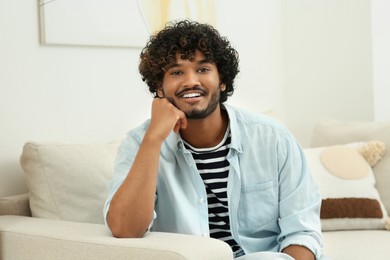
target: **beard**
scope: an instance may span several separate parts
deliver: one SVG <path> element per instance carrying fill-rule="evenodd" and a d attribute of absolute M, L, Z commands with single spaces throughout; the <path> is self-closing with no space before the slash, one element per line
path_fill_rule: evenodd
<path fill-rule="evenodd" d="M 218 87 L 216 91 L 212 94 L 211 99 L 209 103 L 206 108 L 202 109 L 196 109 L 198 108 L 191 109 L 187 111 L 183 111 L 185 114 L 187 119 L 201 119 L 205 118 L 211 114 L 215 111 L 219 104 L 220 96 L 220 88 Z M 167 100 L 176 107 L 181 110 L 177 105 L 173 98 L 171 97 L 166 97 Z"/>

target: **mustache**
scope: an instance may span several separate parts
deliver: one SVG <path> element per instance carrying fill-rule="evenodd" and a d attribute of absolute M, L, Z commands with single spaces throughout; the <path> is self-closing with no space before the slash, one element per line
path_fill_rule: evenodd
<path fill-rule="evenodd" d="M 202 93 L 202 94 L 206 95 L 208 94 L 208 90 L 200 86 L 193 86 L 195 87 L 190 87 L 189 89 L 189 87 L 181 89 L 175 92 L 175 95 L 178 96 L 182 95 L 187 92 L 193 91 L 197 91 Z"/>

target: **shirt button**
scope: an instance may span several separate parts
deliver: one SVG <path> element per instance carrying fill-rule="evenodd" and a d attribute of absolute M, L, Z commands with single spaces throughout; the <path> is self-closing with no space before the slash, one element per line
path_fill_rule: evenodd
<path fill-rule="evenodd" d="M 199 201 L 199 203 L 203 204 L 205 201 L 205 199 L 204 198 L 200 198 Z"/>

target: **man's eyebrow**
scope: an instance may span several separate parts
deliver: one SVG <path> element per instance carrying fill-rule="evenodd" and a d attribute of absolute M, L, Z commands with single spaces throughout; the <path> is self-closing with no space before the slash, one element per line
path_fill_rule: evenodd
<path fill-rule="evenodd" d="M 201 65 L 209 63 L 210 64 L 214 64 L 216 63 L 209 59 L 203 59 L 199 61 L 198 60 L 197 64 Z M 168 69 L 180 67 L 183 65 L 179 63 L 174 63 L 170 65 L 165 68 L 165 71 L 170 70 Z"/>
<path fill-rule="evenodd" d="M 162 70 L 166 71 L 170 70 L 172 68 L 179 67 L 182 65 L 175 63 L 173 64 L 168 65 Z"/>
<path fill-rule="evenodd" d="M 205 64 L 206 63 L 215 64 L 215 62 L 214 62 L 210 59 L 204 59 L 199 61 L 198 60 L 198 64 Z"/>

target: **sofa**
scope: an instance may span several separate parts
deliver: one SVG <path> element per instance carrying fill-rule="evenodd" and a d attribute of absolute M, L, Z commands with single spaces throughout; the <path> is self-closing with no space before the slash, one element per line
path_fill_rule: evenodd
<path fill-rule="evenodd" d="M 20 162 L 25 174 L 25 179 L 29 190 L 28 194 L 21 194 L 0 198 L 0 260 L 31 259 L 188 259 L 208 260 L 232 259 L 232 253 L 228 245 L 212 238 L 168 233 L 150 232 L 142 239 L 118 239 L 113 237 L 104 223 L 102 212 L 103 203 L 107 192 L 107 186 L 119 141 L 109 143 L 95 144 L 71 144 L 26 142 L 21 153 Z M 386 146 L 390 151 L 390 122 L 381 123 L 369 122 L 346 122 L 331 120 L 322 120 L 316 124 L 313 130 L 311 146 L 303 149 L 315 180 L 321 191 L 325 207 L 321 212 L 321 220 L 323 225 L 324 253 L 329 259 L 337 260 L 390 259 L 390 254 L 387 250 L 390 240 L 389 224 L 387 212 L 390 212 L 390 152 L 385 152 Z M 342 201 L 341 205 L 331 203 Z M 361 216 L 360 209 L 365 209 Z M 346 213 L 348 217 L 339 214 Z"/>
<path fill-rule="evenodd" d="M 26 180 L 29 190 L 28 194 L 23 194 L 0 198 L 0 260 L 29 260 L 33 259 L 46 260 L 82 259 L 86 260 L 107 259 L 158 259 L 197 260 L 232 259 L 232 251 L 226 243 L 212 238 L 168 233 L 150 232 L 142 239 L 118 239 L 113 237 L 103 221 L 103 205 L 107 192 L 107 183 L 111 175 L 111 171 L 117 147 L 119 142 L 114 142 L 107 144 L 74 144 L 40 143 L 29 142 L 24 145 L 20 159 L 21 165 L 26 174 Z"/>

